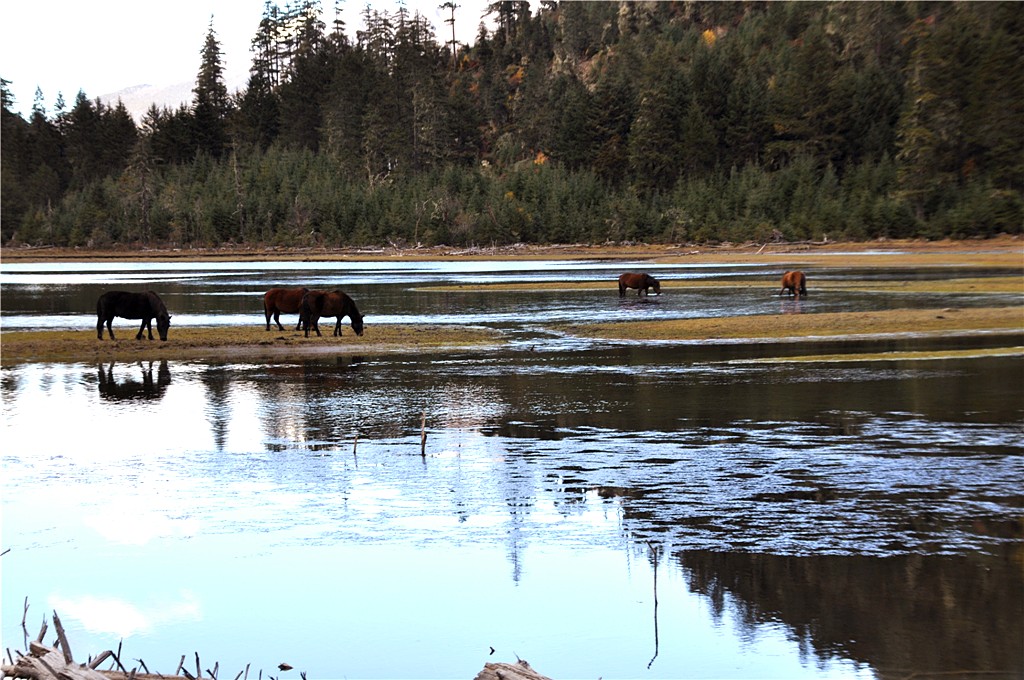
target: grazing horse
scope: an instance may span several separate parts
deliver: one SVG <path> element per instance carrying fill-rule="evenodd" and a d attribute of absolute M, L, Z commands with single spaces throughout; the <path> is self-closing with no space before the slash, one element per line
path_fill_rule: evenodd
<path fill-rule="evenodd" d="M 341 321 L 344 316 L 349 316 L 352 328 L 359 337 L 363 335 L 363 317 L 350 297 L 341 291 L 326 292 L 322 291 L 310 291 L 303 296 L 300 314 L 300 319 L 305 327 L 305 336 L 308 337 L 311 328 L 316 331 L 317 336 L 322 336 L 317 323 L 321 317 L 337 317 L 333 335 L 342 336 Z"/>
<path fill-rule="evenodd" d="M 116 339 L 111 326 L 114 317 L 136 320 L 141 318 L 141 324 L 135 339 L 142 340 L 144 330 L 148 330 L 149 340 L 153 340 L 151 321 L 156 318 L 160 341 L 166 341 L 171 318 L 164 304 L 155 292 L 137 293 L 118 291 L 113 291 L 102 294 L 97 302 L 97 315 L 98 319 L 96 327 L 98 339 L 103 340 L 103 327 L 105 323 L 111 339 Z"/>
<path fill-rule="evenodd" d="M 656 294 L 660 295 L 660 284 L 658 280 L 651 276 L 645 273 L 625 273 L 619 276 L 618 281 L 619 293 L 620 297 L 624 297 L 626 293 L 627 288 L 638 289 L 638 296 L 645 294 L 649 295 L 649 288 L 653 288 Z"/>
<path fill-rule="evenodd" d="M 271 330 L 270 323 L 272 316 L 280 331 L 285 330 L 279 320 L 279 313 L 293 313 L 300 312 L 303 296 L 310 291 L 304 287 L 295 288 L 273 288 L 267 291 L 264 296 L 264 308 L 266 320 L 266 330 Z M 302 330 L 302 319 L 301 315 L 295 330 Z"/>
<path fill-rule="evenodd" d="M 786 271 L 782 278 L 782 287 L 779 294 L 781 296 L 788 290 L 792 296 L 797 296 L 802 295 L 807 297 L 806 278 L 803 272 L 799 271 Z"/>

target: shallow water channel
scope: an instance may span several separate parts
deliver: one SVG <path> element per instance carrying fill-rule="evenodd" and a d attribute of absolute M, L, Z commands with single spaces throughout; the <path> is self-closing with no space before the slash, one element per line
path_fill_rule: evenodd
<path fill-rule="evenodd" d="M 996 671 L 1008 678 L 1024 674 L 1024 488 L 1024 360 L 1017 354 L 959 359 L 794 362 L 786 355 L 986 345 L 986 337 L 954 343 L 923 339 L 786 346 L 585 342 L 546 331 L 544 324 L 565 321 L 1003 304 L 1001 297 L 813 291 L 814 277 L 864 277 L 865 272 L 809 272 L 810 297 L 799 302 L 771 297 L 777 272 L 768 269 L 676 267 L 662 272 L 664 279 L 727 275 L 750 279 L 750 287 L 666 293 L 650 302 L 618 298 L 616 290 L 572 291 L 574 280 L 604 280 L 636 263 L 516 263 L 116 265 L 1 266 L 3 328 L 92 328 L 96 296 L 109 288 L 157 289 L 178 326 L 262 322 L 258 294 L 281 282 L 345 288 L 373 323 L 444 323 L 494 326 L 515 338 L 512 347 L 420 355 L 361 356 L 350 352 L 308 361 L 25 364 L 2 368 L 2 580 L 3 647 L 24 649 L 21 619 L 26 598 L 32 639 L 45 613 L 59 612 L 78 658 L 123 643 L 124 655 L 166 674 L 196 652 L 228 678 L 250 665 L 274 676 L 283 661 L 295 667 L 280 677 L 473 677 L 487 661 L 524 659 L 552 678 L 796 678 L 903 677 L 921 671 Z M 480 290 L 471 283 L 566 280 L 566 290 L 514 294 Z M 444 282 L 470 284 L 467 292 L 431 291 Z"/>

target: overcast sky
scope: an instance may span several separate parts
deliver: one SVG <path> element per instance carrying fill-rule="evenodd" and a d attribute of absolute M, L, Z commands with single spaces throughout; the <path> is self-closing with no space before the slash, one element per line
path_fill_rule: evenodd
<path fill-rule="evenodd" d="M 11 83 L 9 87 L 15 100 L 13 109 L 27 116 L 31 109 L 37 85 L 42 89 L 46 111 L 51 114 L 59 91 L 70 109 L 80 89 L 91 99 L 138 85 L 167 85 L 194 80 L 200 64 L 200 53 L 211 17 L 221 45 L 226 75 L 247 73 L 250 61 L 249 43 L 256 32 L 264 7 L 264 0 L 98 0 L 10 0 L 0 12 L 5 27 L 0 42 L 0 76 Z M 473 42 L 488 0 L 457 0 L 456 30 L 459 41 Z M 378 10 L 393 12 L 398 6 L 398 0 L 346 0 L 342 5 L 347 33 L 351 39 L 362 26 L 359 16 L 367 4 Z M 434 27 L 440 42 L 450 29 L 443 23 L 444 13 L 437 8 L 445 0 L 404 0 L 410 12 L 418 10 Z M 333 20 L 333 0 L 322 0 L 326 22 Z M 283 8 L 285 0 L 276 3 Z"/>

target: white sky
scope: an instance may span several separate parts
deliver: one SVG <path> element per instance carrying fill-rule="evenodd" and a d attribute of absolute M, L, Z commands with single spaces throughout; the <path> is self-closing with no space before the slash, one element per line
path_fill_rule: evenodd
<path fill-rule="evenodd" d="M 221 46 L 226 76 L 247 73 L 251 58 L 249 47 L 263 12 L 264 0 L 96 0 L 7 0 L 0 11 L 4 27 L 0 48 L 0 76 L 12 83 L 9 87 L 15 99 L 12 109 L 28 116 L 37 86 L 41 87 L 47 112 L 52 114 L 58 91 L 62 94 L 70 109 L 80 89 L 91 99 L 137 85 L 169 85 L 193 80 L 199 68 L 201 50 L 211 17 Z M 456 37 L 462 42 L 473 43 L 489 0 L 456 0 Z M 398 0 L 345 0 L 342 5 L 347 34 L 354 40 L 356 30 L 362 29 L 360 15 L 367 4 L 380 11 L 395 11 Z M 417 10 L 432 23 L 440 43 L 450 30 L 438 6 L 445 0 L 404 0 L 410 13 Z M 333 0 L 321 0 L 325 23 L 333 20 Z M 274 3 L 284 8 L 285 0 Z"/>

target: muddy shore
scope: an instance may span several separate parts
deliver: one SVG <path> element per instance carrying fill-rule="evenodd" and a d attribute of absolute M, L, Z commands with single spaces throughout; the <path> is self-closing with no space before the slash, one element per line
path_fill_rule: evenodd
<path fill-rule="evenodd" d="M 488 260 L 527 260 L 550 259 L 585 260 L 633 260 L 653 263 L 709 263 L 790 262 L 796 265 L 828 266 L 838 259 L 846 266 L 974 266 L 1024 268 L 1024 237 L 1000 236 L 989 239 L 927 241 L 923 240 L 880 240 L 859 242 L 757 243 L 712 245 L 578 244 L 538 246 L 518 244 L 509 246 L 458 248 L 446 246 L 403 248 L 289 248 L 270 246 L 262 248 L 227 246 L 216 248 L 118 248 L 104 249 L 8 247 L 0 248 L 0 262 L 222 261 L 301 261 Z"/>

